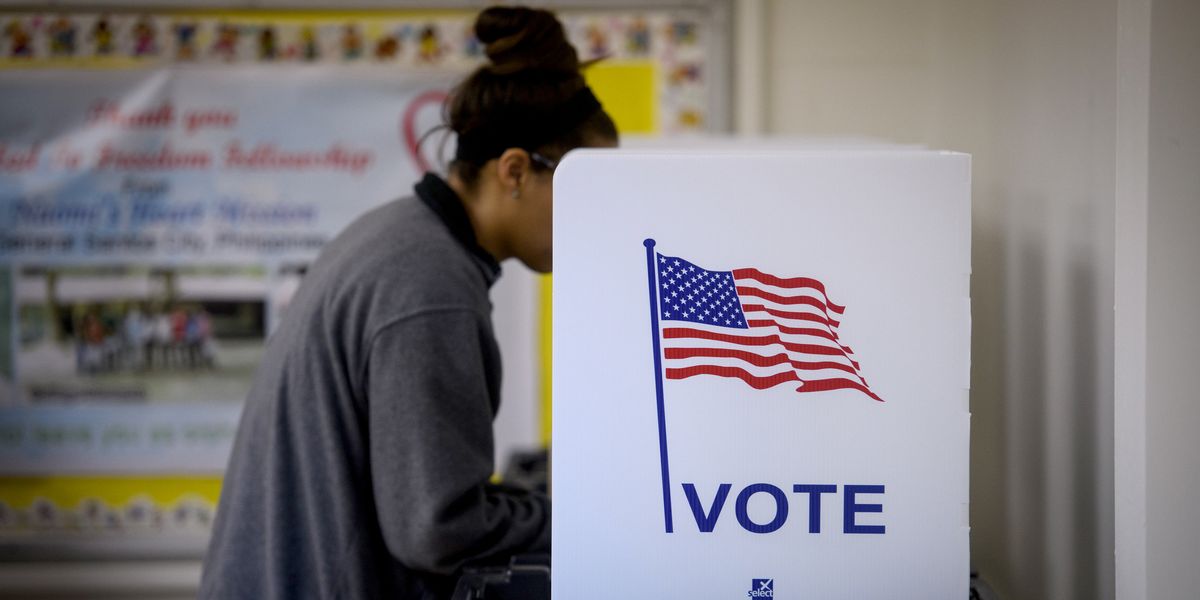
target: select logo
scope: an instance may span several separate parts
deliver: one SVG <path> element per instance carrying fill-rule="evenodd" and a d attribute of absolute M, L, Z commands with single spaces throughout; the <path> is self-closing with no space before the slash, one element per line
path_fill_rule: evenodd
<path fill-rule="evenodd" d="M 748 598 L 773 598 L 773 579 L 752 579 L 751 588 L 748 593 Z"/>

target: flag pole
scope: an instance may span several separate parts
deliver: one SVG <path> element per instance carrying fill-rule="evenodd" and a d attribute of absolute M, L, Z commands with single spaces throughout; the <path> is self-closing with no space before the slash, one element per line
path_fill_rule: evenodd
<path fill-rule="evenodd" d="M 644 244 L 646 251 L 647 269 L 654 362 L 655 381 L 656 385 L 659 444 L 663 494 L 665 529 L 666 533 L 673 533 L 673 525 L 666 436 L 659 325 L 655 255 L 654 247 L 656 243 L 654 239 L 645 239 Z"/>

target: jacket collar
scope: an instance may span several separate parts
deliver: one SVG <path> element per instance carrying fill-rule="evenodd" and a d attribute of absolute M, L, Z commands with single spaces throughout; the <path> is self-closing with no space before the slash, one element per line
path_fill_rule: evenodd
<path fill-rule="evenodd" d="M 473 228 L 461 199 L 445 180 L 433 173 L 426 173 L 422 180 L 413 187 L 417 197 L 437 215 L 453 236 L 484 268 L 489 285 L 495 282 L 501 271 L 501 267 L 492 255 L 479 245 Z"/>

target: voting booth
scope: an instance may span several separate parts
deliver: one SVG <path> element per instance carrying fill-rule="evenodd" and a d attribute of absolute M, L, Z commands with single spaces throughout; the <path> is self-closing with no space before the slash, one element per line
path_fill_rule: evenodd
<path fill-rule="evenodd" d="M 568 155 L 555 174 L 553 329 L 553 593 L 559 598 L 967 598 L 969 573 L 968 529 L 970 192 L 969 155 L 899 148 L 767 151 L 576 151 Z"/>

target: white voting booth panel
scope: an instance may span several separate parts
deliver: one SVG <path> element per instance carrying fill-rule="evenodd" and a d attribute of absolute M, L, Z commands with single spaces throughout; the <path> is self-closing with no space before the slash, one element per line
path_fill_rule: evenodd
<path fill-rule="evenodd" d="M 578 151 L 565 158 L 555 176 L 553 348 L 553 594 L 559 598 L 876 598 L 963 599 L 968 595 L 968 536 L 970 160 L 968 155 L 908 149 L 821 151 Z"/>

